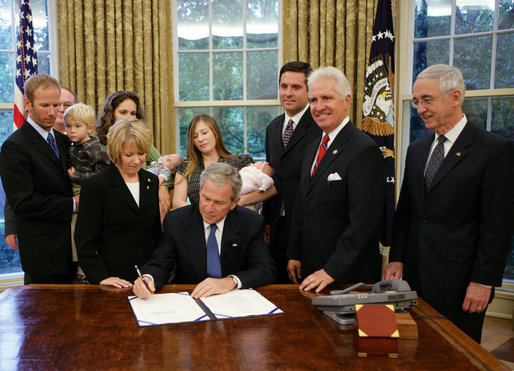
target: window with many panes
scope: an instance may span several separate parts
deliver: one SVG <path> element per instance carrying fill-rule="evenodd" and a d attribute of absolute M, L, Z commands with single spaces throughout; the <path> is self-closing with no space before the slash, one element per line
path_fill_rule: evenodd
<path fill-rule="evenodd" d="M 19 25 L 19 5 L 17 0 L 0 0 L 0 146 L 13 131 L 13 116 L 14 82 L 17 37 Z M 38 56 L 38 72 L 43 73 L 48 73 L 56 68 L 51 65 L 53 44 L 50 40 L 49 19 L 49 14 L 56 3 L 50 0 L 31 0 L 34 30 Z M 4 213 L 5 194 L 0 182 L 0 276 L 22 271 L 18 252 L 10 248 L 5 242 Z"/>
<path fill-rule="evenodd" d="M 401 130 L 401 156 L 399 174 L 403 175 L 403 167 L 408 144 L 428 133 L 416 111 L 409 106 L 412 98 L 412 85 L 418 73 L 430 65 L 444 63 L 456 66 L 462 71 L 467 89 L 463 109 L 468 119 L 472 119 L 485 129 L 514 141 L 514 56 L 513 52 L 514 38 L 514 4 L 512 0 L 416 0 L 401 3 L 400 26 L 402 33 L 409 36 L 400 40 L 400 71 L 399 91 L 400 103 L 399 118 Z M 505 273 L 505 280 L 514 280 L 514 250 L 512 247 Z"/>
<path fill-rule="evenodd" d="M 187 128 L 190 121 L 195 115 L 202 113 L 210 114 L 218 120 L 226 146 L 232 153 L 245 152 L 257 159 L 265 157 L 265 128 L 270 121 L 281 112 L 277 96 L 278 89 L 279 43 L 279 0 L 177 0 L 175 9 L 175 42 L 174 46 L 175 64 L 175 116 L 177 144 L 181 154 L 185 156 L 187 144 Z"/>

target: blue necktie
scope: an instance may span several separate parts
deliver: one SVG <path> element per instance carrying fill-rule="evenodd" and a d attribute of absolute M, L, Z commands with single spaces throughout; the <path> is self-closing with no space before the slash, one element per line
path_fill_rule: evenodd
<path fill-rule="evenodd" d="M 57 147 L 56 142 L 51 132 L 49 132 L 47 137 L 47 141 L 54 152 L 56 154 L 57 158 L 60 158 L 59 153 L 59 151 Z"/>
<path fill-rule="evenodd" d="M 207 242 L 207 276 L 215 278 L 221 278 L 222 276 L 221 268 L 220 259 L 217 241 L 215 235 L 216 230 L 218 225 L 212 223 L 210 226 L 210 233 Z"/>

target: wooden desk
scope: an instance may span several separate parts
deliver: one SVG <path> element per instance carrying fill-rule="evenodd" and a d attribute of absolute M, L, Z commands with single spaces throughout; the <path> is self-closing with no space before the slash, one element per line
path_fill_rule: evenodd
<path fill-rule="evenodd" d="M 406 370 L 438 369 L 443 370 L 504 369 L 502 363 L 446 320 L 430 317 L 418 319 L 419 340 L 402 340 L 399 346 L 399 359 L 390 359 L 383 356 L 357 357 L 353 344 L 353 327 L 336 324 L 312 306 L 310 298 L 298 290 L 296 285 L 275 285 L 259 288 L 259 292 L 283 310 L 285 314 L 275 316 L 138 328 L 126 298 L 132 291 L 88 285 L 34 285 L 9 289 L 0 295 L 0 369 L 64 369 L 68 370 L 129 369 L 266 370 L 284 369 L 303 370 L 369 369 Z M 414 316 L 436 312 L 420 299 L 420 305 L 411 309 Z M 192 286 L 169 285 L 162 292 L 191 290 Z"/>

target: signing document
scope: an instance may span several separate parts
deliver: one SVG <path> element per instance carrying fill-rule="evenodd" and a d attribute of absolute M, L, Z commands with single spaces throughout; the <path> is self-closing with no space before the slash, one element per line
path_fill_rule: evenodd
<path fill-rule="evenodd" d="M 234 290 L 224 294 L 216 295 L 200 299 L 194 299 L 186 292 L 159 294 L 153 295 L 150 299 L 143 300 L 134 295 L 128 297 L 137 322 L 139 326 L 150 326 L 168 324 L 205 321 L 234 318 L 280 314 L 282 311 L 256 291 L 251 289 L 243 289 L 241 290 Z"/>

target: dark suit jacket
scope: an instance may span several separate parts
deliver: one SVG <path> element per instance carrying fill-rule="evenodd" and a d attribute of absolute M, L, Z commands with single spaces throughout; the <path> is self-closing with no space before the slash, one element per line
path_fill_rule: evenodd
<path fill-rule="evenodd" d="M 17 130 L 4 142 L 0 156 L 0 171 L 4 188 L 10 205 L 16 217 L 17 231 L 19 235 L 20 256 L 23 270 L 34 275 L 46 276 L 72 273 L 73 267 L 71 252 L 71 237 L 70 224 L 73 211 L 73 205 L 71 183 L 66 171 L 69 166 L 69 141 L 66 136 L 54 130 L 55 139 L 61 156 L 59 160 L 47 142 L 27 121 L 22 126 Z"/>
<path fill-rule="evenodd" d="M 167 214 L 163 223 L 164 231 L 161 240 L 151 259 L 143 268 L 143 273 L 153 275 L 156 288 L 160 289 L 168 279 L 176 264 L 176 269 L 173 283 L 184 284 L 196 284 L 207 278 L 207 263 L 206 244 L 203 220 L 196 203 L 195 204 L 174 210 Z M 238 206 L 227 214 L 224 225 L 220 259 L 223 278 L 232 274 L 237 276 L 241 281 L 243 288 L 262 286 L 274 282 L 275 276 L 274 264 L 263 238 L 264 225 L 262 217 L 249 209 Z"/>
<path fill-rule="evenodd" d="M 8 199 L 6 199 L 4 205 L 4 218 L 5 236 L 12 234 L 18 234 L 16 226 L 16 221 L 14 212 L 11 207 L 8 201 Z"/>
<path fill-rule="evenodd" d="M 301 160 L 303 156 L 306 146 L 311 142 L 317 140 L 321 134 L 321 130 L 314 121 L 309 108 L 300 119 L 285 149 L 282 146 L 282 128 L 285 115 L 283 114 L 273 119 L 267 127 L 266 132 L 266 160 L 274 170 L 274 183 L 277 190 L 277 194 L 265 202 L 263 213 L 267 224 L 272 224 L 279 216 L 281 201 L 284 198 L 286 218 L 290 219 L 292 214 L 300 181 Z"/>
<path fill-rule="evenodd" d="M 501 137 L 478 128 L 468 122 L 442 163 L 427 193 L 424 192 L 424 170 L 430 148 L 434 138 L 432 134 L 414 142 L 408 147 L 403 183 L 393 225 L 393 237 L 389 260 L 404 262 L 404 277 L 416 291 L 421 288 L 425 300 L 438 310 L 460 310 L 469 281 L 494 286 L 501 285 L 507 255 L 510 248 L 513 220 L 513 179 L 514 159 L 513 144 Z"/>
<path fill-rule="evenodd" d="M 138 277 L 134 265 L 142 266 L 150 257 L 160 238 L 161 230 L 158 195 L 158 178 L 153 174 L 143 169 L 139 170 L 140 188 L 140 201 L 138 206 L 115 165 L 112 164 L 102 172 L 91 177 L 84 182 L 81 189 L 80 204 L 76 225 L 75 238 L 80 265 L 91 283 L 98 283 L 104 279 L 113 276 L 117 276 L 132 282 Z"/>
<path fill-rule="evenodd" d="M 306 148 L 301 170 L 301 181 L 294 212 L 287 258 L 301 261 L 302 279 L 322 268 L 335 280 L 342 283 L 367 282 L 376 282 L 380 276 L 380 257 L 378 241 L 378 235 L 383 209 L 385 186 L 384 159 L 376 144 L 349 121 L 332 142 L 316 171 L 315 175 L 311 178 L 311 168 L 322 136 Z M 342 180 L 328 181 L 329 174 L 337 174 Z"/>

